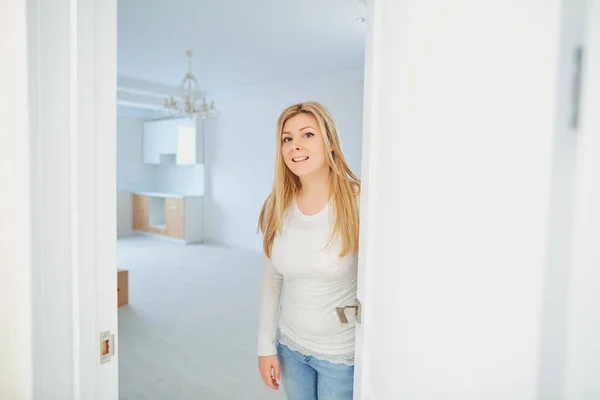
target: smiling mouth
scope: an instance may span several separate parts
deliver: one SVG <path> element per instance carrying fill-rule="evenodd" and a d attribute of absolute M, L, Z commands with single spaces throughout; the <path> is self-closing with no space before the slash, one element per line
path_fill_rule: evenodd
<path fill-rule="evenodd" d="M 296 162 L 301 162 L 305 161 L 309 159 L 309 157 L 295 157 L 297 158 L 293 158 L 292 161 L 298 163 Z"/>

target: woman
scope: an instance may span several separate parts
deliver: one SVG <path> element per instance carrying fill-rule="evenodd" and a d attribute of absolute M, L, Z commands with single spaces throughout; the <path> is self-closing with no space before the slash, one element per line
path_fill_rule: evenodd
<path fill-rule="evenodd" d="M 264 253 L 258 347 L 260 373 L 265 384 L 275 390 L 279 389 L 280 374 L 283 378 L 283 386 L 288 400 L 352 400 L 353 392 L 355 327 L 353 323 L 342 327 L 335 308 L 353 304 L 356 296 L 357 258 L 359 230 L 358 205 L 360 181 L 350 170 L 344 158 L 334 120 L 325 107 L 315 101 L 292 105 L 283 111 L 277 122 L 275 179 L 272 192 L 266 200 L 260 213 L 259 227 L 264 236 Z"/>

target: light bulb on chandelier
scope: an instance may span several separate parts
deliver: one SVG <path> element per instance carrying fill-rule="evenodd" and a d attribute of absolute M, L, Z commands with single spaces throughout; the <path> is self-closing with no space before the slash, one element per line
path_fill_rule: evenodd
<path fill-rule="evenodd" d="M 197 103 L 200 96 L 197 80 L 193 74 L 191 61 L 193 54 L 192 49 L 185 52 L 189 59 L 189 70 L 179 85 L 180 98 L 182 99 L 181 104 L 173 95 L 165 99 L 164 106 L 165 111 L 172 117 L 180 117 L 186 114 L 190 119 L 197 115 L 203 119 L 214 118 L 218 117 L 218 113 L 212 100 L 210 104 L 204 96 L 199 105 Z"/>

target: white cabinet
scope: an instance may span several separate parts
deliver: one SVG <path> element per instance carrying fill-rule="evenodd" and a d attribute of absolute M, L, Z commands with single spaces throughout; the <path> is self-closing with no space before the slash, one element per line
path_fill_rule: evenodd
<path fill-rule="evenodd" d="M 144 122 L 143 158 L 144 163 L 153 164 L 158 164 L 165 160 L 170 159 L 177 164 L 202 164 L 202 132 L 198 128 L 196 119 L 183 118 L 185 119 L 174 119 L 151 121 Z"/>
<path fill-rule="evenodd" d="M 176 163 L 184 165 L 189 164 L 200 164 L 203 162 L 202 157 L 202 132 L 199 130 L 195 120 L 190 120 L 188 119 L 179 123 L 177 127 L 177 144 Z"/>
<path fill-rule="evenodd" d="M 175 154 L 177 151 L 177 130 L 178 120 L 160 120 L 162 121 L 157 121 L 155 134 L 157 134 L 158 147 L 160 154 Z"/>

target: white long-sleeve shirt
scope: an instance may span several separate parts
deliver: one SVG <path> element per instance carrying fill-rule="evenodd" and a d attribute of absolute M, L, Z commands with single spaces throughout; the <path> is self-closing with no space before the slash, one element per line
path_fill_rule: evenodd
<path fill-rule="evenodd" d="M 333 227 L 333 213 L 328 205 L 318 213 L 313 215 L 304 215 L 298 207 L 295 198 L 284 216 L 283 231 L 274 240 L 270 259 L 265 256 L 263 261 L 262 274 L 261 302 L 258 344 L 258 354 L 263 356 L 276 354 L 276 340 L 301 354 L 337 363 L 354 364 L 355 321 L 350 317 L 350 324 L 346 327 L 342 326 L 335 308 L 353 304 L 356 297 L 357 269 L 357 256 L 347 256 L 340 257 L 341 241 L 335 239 L 327 246 Z"/>

